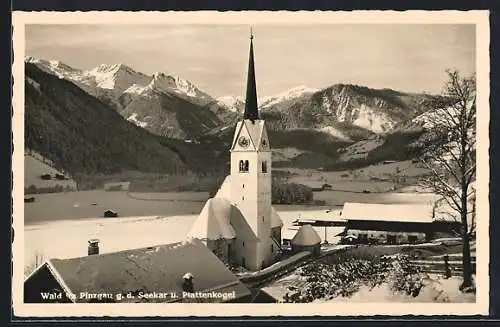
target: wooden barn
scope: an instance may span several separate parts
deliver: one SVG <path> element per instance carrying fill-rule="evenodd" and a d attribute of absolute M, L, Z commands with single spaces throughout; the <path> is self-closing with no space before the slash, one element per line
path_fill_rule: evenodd
<path fill-rule="evenodd" d="M 349 239 L 357 243 L 391 244 L 414 243 L 419 243 L 432 240 L 436 238 L 450 236 L 455 236 L 460 227 L 459 223 L 452 221 L 439 220 L 434 218 L 434 208 L 433 204 L 380 204 L 358 203 L 345 203 L 341 214 L 342 219 L 346 221 L 346 226 L 341 235 L 345 240 Z"/>

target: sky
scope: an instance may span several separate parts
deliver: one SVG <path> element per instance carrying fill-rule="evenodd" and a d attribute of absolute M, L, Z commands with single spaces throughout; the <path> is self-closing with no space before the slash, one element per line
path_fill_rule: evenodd
<path fill-rule="evenodd" d="M 316 88 L 322 88 L 338 83 L 350 83 L 376 88 L 388 88 L 409 92 L 440 93 L 446 80 L 445 69 L 457 69 L 464 74 L 474 73 L 476 60 L 476 39 L 475 25 L 427 24 L 344 24 L 282 25 L 253 25 L 257 87 L 258 97 L 270 96 L 300 85 Z M 148 74 L 163 72 L 179 76 L 192 82 L 202 90 L 215 97 L 230 95 L 244 96 L 245 92 L 249 45 L 249 25 L 92 25 L 75 24 L 71 25 L 26 25 L 26 55 L 47 59 L 59 60 L 75 68 L 87 70 L 101 64 L 123 63 L 138 71 Z"/>

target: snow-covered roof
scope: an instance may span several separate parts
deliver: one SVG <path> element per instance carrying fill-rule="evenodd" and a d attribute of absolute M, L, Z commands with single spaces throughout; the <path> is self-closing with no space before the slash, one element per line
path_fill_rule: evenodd
<path fill-rule="evenodd" d="M 216 194 L 214 197 L 217 198 L 221 198 L 230 199 L 231 195 L 231 180 L 230 175 L 227 175 Z"/>
<path fill-rule="evenodd" d="M 126 293 L 141 289 L 150 292 L 157 290 L 167 290 L 178 293 L 182 292 L 182 279 L 187 273 L 195 278 L 194 286 L 196 291 L 211 290 L 228 293 L 234 291 L 237 298 L 249 295 L 249 290 L 234 274 L 230 272 L 220 260 L 199 240 L 186 241 L 169 244 L 96 255 L 67 259 L 52 259 L 40 267 L 25 280 L 25 285 L 35 284 L 30 281 L 39 276 L 38 272 L 48 268 L 51 274 L 55 276 L 65 292 L 76 294 L 83 292 L 99 293 L 105 290 L 112 294 Z M 170 302 L 176 299 L 169 297 L 150 298 L 150 302 Z M 217 302 L 226 301 L 225 297 L 210 299 L 210 302 Z M 89 302 L 89 299 L 76 297 L 75 302 Z M 35 292 L 39 288 L 35 285 Z"/>
<path fill-rule="evenodd" d="M 284 228 L 282 231 L 282 239 L 286 239 L 289 240 L 293 239 L 293 238 L 296 234 L 298 232 L 298 228 Z"/>
<path fill-rule="evenodd" d="M 317 233 L 313 228 L 312 226 L 307 224 L 308 225 L 302 225 L 291 241 L 292 245 L 303 246 L 310 246 L 315 245 L 321 243 L 321 239 Z"/>
<path fill-rule="evenodd" d="M 234 230 L 230 223 L 231 208 L 231 204 L 227 199 L 221 198 L 211 198 L 206 203 L 187 235 L 188 238 L 197 238 L 203 240 L 209 239 L 212 240 L 216 240 L 222 238 L 229 239 L 233 239 L 236 235 Z"/>
<path fill-rule="evenodd" d="M 406 222 L 416 222 L 429 223 L 433 221 L 433 203 L 411 204 L 383 204 L 361 203 L 352 203 L 348 202 L 345 203 L 341 214 L 341 218 L 347 220 L 360 220 L 383 221 Z"/>
<path fill-rule="evenodd" d="M 283 223 L 277 212 L 274 208 L 275 207 L 271 207 L 271 228 L 278 227 L 282 227 L 283 225 Z"/>

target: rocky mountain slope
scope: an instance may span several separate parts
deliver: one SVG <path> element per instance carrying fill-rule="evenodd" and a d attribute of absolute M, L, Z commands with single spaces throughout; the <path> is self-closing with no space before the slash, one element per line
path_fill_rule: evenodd
<path fill-rule="evenodd" d="M 55 60 L 45 60 L 32 57 L 27 57 L 24 62 L 34 64 L 42 70 L 58 77 L 72 82 L 88 93 L 117 110 L 125 119 L 158 135 L 181 138 L 197 136 L 222 123 L 215 113 L 220 109 L 217 105 L 217 101 L 188 81 L 175 76 L 162 73 L 156 73 L 151 76 L 138 72 L 124 64 L 106 65 L 101 65 L 91 70 L 85 71 L 74 68 Z"/>
<path fill-rule="evenodd" d="M 298 128 L 326 128 L 330 126 L 334 129 L 336 124 L 341 123 L 354 126 L 378 134 L 388 132 L 398 124 L 433 108 L 436 96 L 423 94 L 414 94 L 401 92 L 388 89 L 373 89 L 361 86 L 345 84 L 337 84 L 313 93 L 306 93 L 298 97 L 287 98 L 262 109 L 268 115 L 270 123 L 277 129 Z"/>
<path fill-rule="evenodd" d="M 320 90 L 299 86 L 276 95 L 259 99 L 260 112 L 268 127 L 273 148 L 280 149 L 292 148 L 302 150 L 312 166 L 337 168 L 346 164 L 360 165 L 385 160 L 405 160 L 419 155 L 427 143 L 436 141 L 436 136 L 432 136 L 427 125 L 418 122 L 436 107 L 435 103 L 444 100 L 439 96 L 401 92 L 388 89 L 373 89 L 356 85 L 336 84 Z M 182 158 L 182 162 L 204 159 L 193 152 L 194 147 L 206 155 L 217 152 L 216 164 L 226 163 L 223 153 L 231 140 L 236 120 L 241 119 L 245 103 L 241 96 L 226 96 L 215 99 L 192 83 L 176 76 L 163 73 L 149 75 L 138 72 L 123 64 L 101 65 L 89 71 L 83 71 L 54 60 L 48 61 L 27 56 L 25 61 L 30 67 L 35 66 L 55 77 L 55 81 L 69 81 L 83 90 L 73 102 L 97 102 L 116 111 L 126 120 L 154 134 L 167 138 L 161 140 L 165 146 Z M 49 87 L 44 80 L 29 85 Z M 89 100 L 85 93 L 96 100 Z M 70 92 L 76 96 L 75 90 Z"/>
<path fill-rule="evenodd" d="M 115 110 L 66 80 L 44 72 L 34 65 L 27 62 L 25 66 L 25 147 L 36 151 L 54 163 L 57 168 L 65 170 L 73 175 L 102 173 L 107 174 L 126 170 L 175 174 L 189 170 L 179 155 L 160 142 L 159 137 L 123 119 Z"/>

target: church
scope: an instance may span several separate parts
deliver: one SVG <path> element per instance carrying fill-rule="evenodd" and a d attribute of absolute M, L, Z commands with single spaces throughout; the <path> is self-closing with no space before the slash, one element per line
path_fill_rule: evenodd
<path fill-rule="evenodd" d="M 272 178 L 271 174 L 272 158 L 271 148 L 264 120 L 260 119 L 258 109 L 255 73 L 253 43 L 253 36 L 251 33 L 245 108 L 243 118 L 237 123 L 230 151 L 231 161 L 230 175 L 227 176 L 214 197 L 208 200 L 188 233 L 188 238 L 201 240 L 208 248 L 227 264 L 234 267 L 240 266 L 253 271 L 262 269 L 277 261 L 281 251 L 281 230 L 283 223 L 271 204 L 271 190 Z"/>

